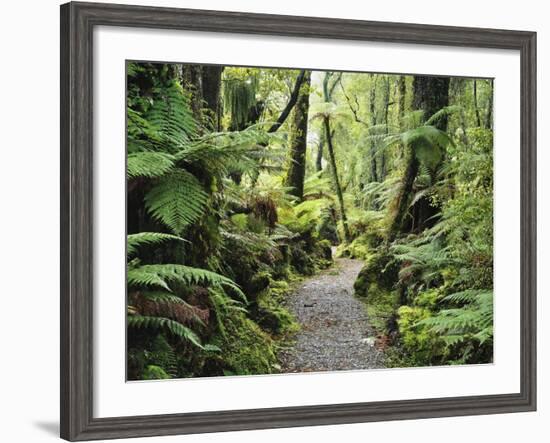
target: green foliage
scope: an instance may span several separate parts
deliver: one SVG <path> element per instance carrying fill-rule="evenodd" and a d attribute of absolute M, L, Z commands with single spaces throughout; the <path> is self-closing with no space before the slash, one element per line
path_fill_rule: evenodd
<path fill-rule="evenodd" d="M 284 306 L 290 290 L 287 282 L 332 264 L 332 246 L 339 245 L 337 254 L 366 261 L 355 283 L 355 291 L 366 304 L 370 324 L 387 344 L 388 366 L 407 366 L 488 362 L 492 360 L 493 232 L 492 82 L 477 79 L 477 96 L 473 95 L 473 79 L 450 79 L 449 104 L 425 119 L 422 110 L 411 109 L 416 101 L 413 77 L 376 74 L 311 72 L 310 103 L 303 197 L 299 201 L 285 185 L 294 111 L 274 133 L 266 133 L 287 105 L 298 72 L 294 70 L 224 67 L 218 90 L 204 90 L 206 66 L 146 63 L 127 63 L 128 296 L 128 379 L 160 379 L 178 377 L 278 373 L 277 354 L 281 341 L 300 327 Z M 216 116 L 216 133 L 203 116 Z"/>
<path fill-rule="evenodd" d="M 204 349 L 197 334 L 189 328 L 176 321 L 165 318 L 136 315 L 130 315 L 127 319 L 127 326 L 130 328 L 144 329 L 142 328 L 161 329 L 165 329 L 175 336 L 179 337 L 188 341 L 199 348 Z"/>
<path fill-rule="evenodd" d="M 136 254 L 139 247 L 146 245 L 156 245 L 161 244 L 167 241 L 173 240 L 180 241 L 186 241 L 180 237 L 170 234 L 154 232 L 140 232 L 140 233 L 128 235 L 127 238 L 127 252 L 128 258 Z"/>
<path fill-rule="evenodd" d="M 231 71 L 226 73 L 223 91 L 224 95 L 224 102 L 227 106 L 232 119 L 233 128 L 240 128 L 247 123 L 250 110 L 256 103 L 256 95 L 258 88 L 258 77 L 255 75 L 246 75 L 242 76 L 240 72 Z"/>
<path fill-rule="evenodd" d="M 143 373 L 142 378 L 144 380 L 152 380 L 167 379 L 171 378 L 169 374 L 164 371 L 160 366 L 152 365 L 148 365 L 145 369 Z"/>
<path fill-rule="evenodd" d="M 176 171 L 164 177 L 149 191 L 144 200 L 146 208 L 151 214 L 155 218 L 162 222 L 176 234 L 180 234 L 185 227 L 198 220 L 203 214 L 208 200 L 208 196 L 196 178 L 191 174 L 185 171 Z"/>
<path fill-rule="evenodd" d="M 492 291 L 475 290 L 468 290 L 457 293 L 453 293 L 443 297 L 442 301 L 457 304 L 462 307 L 443 309 L 434 316 L 423 320 L 422 324 L 428 327 L 430 331 L 442 335 L 445 341 L 449 346 L 464 342 L 468 340 L 475 340 L 481 345 L 492 340 L 493 332 L 493 295 Z"/>
<path fill-rule="evenodd" d="M 190 107 L 188 94 L 184 91 L 180 84 L 174 81 L 166 87 L 160 88 L 153 91 L 152 105 L 144 117 L 166 142 L 170 146 L 172 153 L 176 151 L 197 133 L 197 124 L 194 118 Z"/>
<path fill-rule="evenodd" d="M 414 306 L 401 306 L 398 310 L 398 323 L 401 340 L 402 345 L 411 357 L 415 365 L 423 365 L 430 364 L 435 356 L 439 356 L 442 352 L 443 342 L 440 336 L 429 327 L 422 322 L 430 318 L 431 312 L 425 308 Z"/>
<path fill-rule="evenodd" d="M 225 287 L 230 289 L 242 298 L 246 300 L 246 297 L 239 287 L 229 278 L 208 270 L 175 264 L 154 264 L 148 265 L 129 266 L 127 274 L 128 284 L 135 287 L 159 287 L 171 291 L 170 283 L 174 282 L 186 285 L 201 285 L 217 287 Z"/>
<path fill-rule="evenodd" d="M 143 151 L 141 152 L 137 152 L 129 153 L 127 159 L 127 175 L 128 179 L 133 179 L 139 177 L 155 178 L 163 175 L 174 167 L 174 156 L 172 155 L 160 152 Z"/>

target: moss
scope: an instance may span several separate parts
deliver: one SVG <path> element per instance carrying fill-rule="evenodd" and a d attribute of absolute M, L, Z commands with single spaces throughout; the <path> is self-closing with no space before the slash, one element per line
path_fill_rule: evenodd
<path fill-rule="evenodd" d="M 393 256 L 384 252 L 379 252 L 369 256 L 364 266 L 360 272 L 354 286 L 355 291 L 357 295 L 368 298 L 372 295 L 379 291 L 383 291 L 388 292 L 393 290 L 395 285 L 398 280 L 399 265 L 393 260 Z"/>
<path fill-rule="evenodd" d="M 257 300 L 258 322 L 261 327 L 273 333 L 279 335 L 295 332 L 300 328 L 294 317 L 281 303 L 282 292 L 274 292 L 270 290 L 266 290 L 259 296 Z"/>
<path fill-rule="evenodd" d="M 148 365 L 145 369 L 142 375 L 142 379 L 145 380 L 170 379 L 170 375 L 165 372 L 161 367 L 154 365 Z"/>
<path fill-rule="evenodd" d="M 318 255 L 321 259 L 331 262 L 332 260 L 332 246 L 329 240 L 321 240 L 319 241 L 318 241 L 316 246 Z"/>
<path fill-rule="evenodd" d="M 432 314 L 430 310 L 423 307 L 413 306 L 401 306 L 398 310 L 398 323 L 400 338 L 400 343 L 409 359 L 413 360 L 416 366 L 429 365 L 445 352 L 444 343 L 439 336 L 429 331 L 427 327 L 418 323 L 423 320 L 429 318 Z"/>
<path fill-rule="evenodd" d="M 398 265 L 393 262 L 393 256 L 384 252 L 379 252 L 369 255 L 364 266 L 360 272 L 354 284 L 355 294 L 363 298 L 366 305 L 370 322 L 377 332 L 382 333 L 388 333 L 391 328 L 389 327 L 395 315 L 396 310 L 399 305 L 399 294 L 395 287 L 398 277 Z"/>
<path fill-rule="evenodd" d="M 209 375 L 242 375 L 269 374 L 278 370 L 275 343 L 272 338 L 253 321 L 249 319 L 242 312 L 235 312 L 225 326 L 227 338 L 218 337 L 214 344 L 220 347 L 221 351 L 212 357 L 207 364 Z"/>
<path fill-rule="evenodd" d="M 371 292 L 371 294 L 366 302 L 367 313 L 370 324 L 378 333 L 385 334 L 391 332 L 389 326 L 395 314 L 398 304 L 399 297 L 397 291 L 386 291 L 376 286 L 375 290 Z"/>
<path fill-rule="evenodd" d="M 307 252 L 306 248 L 307 244 L 303 241 L 301 241 L 291 246 L 290 262 L 293 268 L 299 273 L 305 275 L 310 275 L 314 274 L 316 270 L 315 266 L 315 262 L 311 254 Z"/>
<path fill-rule="evenodd" d="M 250 300 L 251 298 L 255 299 L 259 293 L 263 291 L 270 286 L 270 282 L 271 274 L 267 271 L 260 271 L 252 276 L 248 282 L 246 283 L 245 290 Z"/>
<path fill-rule="evenodd" d="M 373 255 L 373 251 L 380 245 L 382 238 L 378 233 L 372 232 L 367 232 L 357 237 L 349 245 L 342 244 L 338 251 L 341 256 L 360 259 L 367 260 Z"/>

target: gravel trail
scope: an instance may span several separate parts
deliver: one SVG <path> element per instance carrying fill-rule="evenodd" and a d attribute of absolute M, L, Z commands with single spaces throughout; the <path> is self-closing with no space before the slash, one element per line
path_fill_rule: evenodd
<path fill-rule="evenodd" d="M 316 276 L 303 282 L 289 298 L 287 304 L 288 309 L 294 314 L 301 325 L 301 329 L 296 335 L 294 345 L 280 353 L 282 372 L 302 372 L 384 368 L 383 353 L 375 348 L 375 333 L 368 323 L 366 309 L 362 303 L 353 296 L 353 284 L 364 263 L 359 260 L 341 258 L 335 260 L 335 265 Z"/>

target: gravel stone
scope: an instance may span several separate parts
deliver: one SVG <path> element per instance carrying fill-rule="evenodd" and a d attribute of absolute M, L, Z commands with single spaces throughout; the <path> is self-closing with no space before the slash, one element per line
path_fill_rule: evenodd
<path fill-rule="evenodd" d="M 375 333 L 369 325 L 365 305 L 354 296 L 353 284 L 363 265 L 363 261 L 343 258 L 335 259 L 335 266 L 304 282 L 287 300 L 287 308 L 294 314 L 301 326 L 301 330 L 296 334 L 293 346 L 280 352 L 281 372 L 285 373 L 384 368 L 384 355 L 375 346 Z"/>

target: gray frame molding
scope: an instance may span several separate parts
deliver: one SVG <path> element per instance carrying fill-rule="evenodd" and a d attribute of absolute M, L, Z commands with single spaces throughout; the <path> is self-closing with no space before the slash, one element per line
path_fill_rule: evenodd
<path fill-rule="evenodd" d="M 133 6 L 93 3 L 69 3 L 61 6 L 61 344 L 61 437 L 70 441 L 274 428 L 467 415 L 532 411 L 536 409 L 536 33 L 530 32 L 288 16 Z M 93 418 L 93 336 L 92 332 L 93 276 L 93 225 L 92 64 L 93 27 L 98 25 L 188 30 L 371 41 L 518 50 L 521 58 L 521 307 L 521 393 L 513 394 L 345 404 L 127 417 Z"/>

